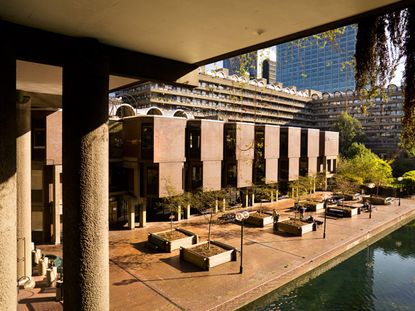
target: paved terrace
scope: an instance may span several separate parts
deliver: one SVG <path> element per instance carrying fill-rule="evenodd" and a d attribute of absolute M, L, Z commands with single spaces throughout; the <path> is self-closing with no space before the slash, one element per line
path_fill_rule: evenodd
<path fill-rule="evenodd" d="M 169 223 L 150 223 L 147 228 L 133 231 L 111 231 L 109 248 L 110 256 L 110 278 L 111 310 L 233 310 L 264 295 L 272 290 L 282 286 L 318 267 L 343 253 L 366 245 L 371 241 L 397 228 L 411 219 L 415 218 L 415 200 L 402 199 L 400 207 L 396 200 L 391 206 L 376 206 L 370 220 L 368 213 L 363 213 L 352 218 L 335 219 L 329 218 L 327 224 L 327 237 L 323 239 L 323 225 L 316 231 L 301 237 L 274 234 L 271 227 L 263 228 L 247 227 L 245 231 L 244 258 L 244 273 L 239 275 L 239 260 L 216 267 L 207 272 L 179 260 L 179 250 L 169 253 L 154 253 L 145 247 L 147 233 L 168 229 Z M 30 292 L 21 290 L 19 296 L 21 304 L 17 310 L 61 310 L 63 305 L 52 300 L 55 290 L 45 288 L 40 280 L 36 289 Z M 240 248 L 240 226 L 233 224 L 213 225 L 212 238 Z M 207 239 L 207 217 L 202 216 L 181 222 L 180 226 L 199 234 L 202 241 Z M 59 248 L 47 246 L 43 248 L 46 253 L 61 253 Z M 278 207 L 285 218 L 287 214 L 282 201 Z"/>

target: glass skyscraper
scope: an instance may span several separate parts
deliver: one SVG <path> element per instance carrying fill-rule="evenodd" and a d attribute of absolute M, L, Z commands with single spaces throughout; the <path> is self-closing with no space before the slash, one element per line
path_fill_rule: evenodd
<path fill-rule="evenodd" d="M 355 83 L 353 65 L 353 59 L 355 52 L 355 48 L 357 27 L 353 26 L 346 26 L 343 34 L 339 34 L 334 43 L 321 40 L 313 36 L 302 40 L 285 43 L 276 46 L 277 61 L 276 76 L 276 81 L 281 82 L 286 86 L 295 86 L 299 89 L 312 89 L 324 92 L 345 91 L 349 89 L 355 90 Z"/>

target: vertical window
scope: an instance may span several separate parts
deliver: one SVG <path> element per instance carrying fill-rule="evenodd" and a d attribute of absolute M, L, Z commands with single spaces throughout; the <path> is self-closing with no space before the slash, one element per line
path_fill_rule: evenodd
<path fill-rule="evenodd" d="M 153 155 L 154 136 L 153 133 L 153 125 L 151 124 L 142 124 L 141 135 L 142 140 L 141 141 L 141 153 L 142 153 L 141 157 L 144 159 L 151 159 Z"/>
<path fill-rule="evenodd" d="M 33 129 L 33 148 L 36 149 L 45 149 L 46 147 L 46 130 L 44 129 L 37 128 Z"/>

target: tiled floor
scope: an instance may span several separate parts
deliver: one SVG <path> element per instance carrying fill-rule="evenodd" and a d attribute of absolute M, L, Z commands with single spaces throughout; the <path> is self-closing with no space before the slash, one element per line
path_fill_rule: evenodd
<path fill-rule="evenodd" d="M 328 219 L 326 240 L 322 238 L 323 231 L 322 226 L 315 232 L 309 233 L 302 237 L 297 237 L 274 233 L 271 227 L 261 228 L 247 227 L 245 231 L 244 248 L 244 274 L 239 274 L 239 260 L 216 267 L 208 271 L 203 271 L 179 259 L 179 250 L 172 253 L 154 253 L 145 247 L 148 232 L 152 232 L 167 229 L 169 225 L 165 223 L 150 223 L 146 229 L 110 231 L 110 298 L 111 310 L 232 310 L 249 300 L 257 298 L 276 287 L 282 285 L 374 235 L 398 220 L 415 214 L 415 201 L 403 200 L 400 207 L 395 203 L 390 206 L 380 206 L 375 209 L 370 220 L 366 212 L 349 219 Z M 55 290 L 43 287 L 38 282 L 39 287 L 30 292 L 21 290 L 19 297 L 20 301 L 19 310 L 61 310 L 63 305 L 53 300 Z M 240 248 L 240 226 L 235 224 L 213 225 L 212 238 Z M 207 219 L 202 216 L 180 222 L 180 226 L 199 234 L 202 241 L 207 239 Z M 43 247 L 44 251 L 50 253 L 58 253 L 61 249 L 54 247 Z M 287 217 L 284 206 L 280 206 L 281 217 Z"/>

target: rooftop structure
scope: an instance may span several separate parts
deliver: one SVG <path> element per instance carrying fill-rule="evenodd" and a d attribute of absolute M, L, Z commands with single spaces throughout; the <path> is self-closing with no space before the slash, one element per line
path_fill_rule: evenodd
<path fill-rule="evenodd" d="M 335 119 L 339 116 L 341 112 L 347 112 L 362 123 L 363 129 L 365 136 L 364 144 L 374 152 L 383 157 L 390 158 L 399 151 L 399 147 L 401 128 L 401 120 L 403 116 L 403 112 L 402 108 L 403 102 L 403 96 L 402 89 L 392 84 L 384 90 L 384 94 L 380 94 L 374 98 L 370 99 L 362 99 L 353 91 L 329 93 L 324 93 L 320 96 L 314 94 L 313 99 L 310 103 L 315 119 L 315 126 L 323 130 L 331 128 Z"/>
<path fill-rule="evenodd" d="M 200 72 L 198 76 L 199 83 L 197 87 L 193 89 L 170 84 L 148 82 L 122 91 L 116 91 L 116 96 L 122 97 L 122 102 L 112 101 L 116 104 L 110 113 L 112 115 L 129 113 L 140 114 L 158 114 L 170 116 L 180 113 L 184 114 L 187 118 L 207 118 L 228 121 L 249 122 L 280 125 L 313 126 L 312 113 L 307 104 L 311 99 L 312 94 L 321 94 L 310 90 L 298 90 L 294 87 L 287 88 L 280 83 L 267 84 L 265 79 L 255 80 L 249 80 L 237 75 L 228 75 L 228 69 L 221 69 L 213 71 Z M 129 112 L 121 104 L 123 103 L 131 105 Z"/>

